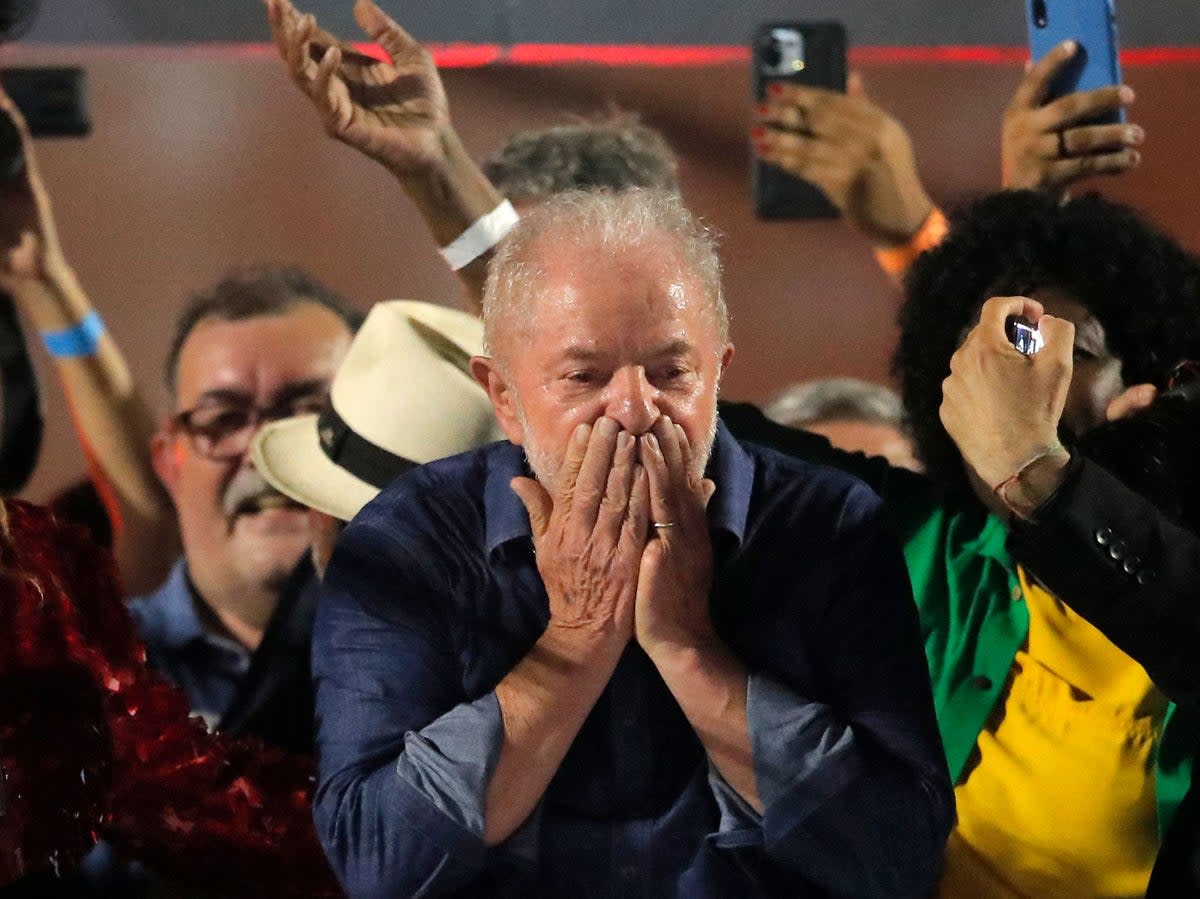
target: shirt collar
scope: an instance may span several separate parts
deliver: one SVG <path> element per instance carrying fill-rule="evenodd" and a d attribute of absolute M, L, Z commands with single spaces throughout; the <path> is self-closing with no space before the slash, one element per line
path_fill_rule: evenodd
<path fill-rule="evenodd" d="M 159 590 L 156 599 L 158 625 L 160 629 L 159 642 L 168 648 L 177 649 L 205 636 L 205 631 L 199 617 L 193 596 L 194 592 L 187 570 L 186 559 L 180 558 L 173 566 L 166 581 Z"/>
<path fill-rule="evenodd" d="M 157 594 L 159 642 L 164 648 L 181 649 L 199 640 L 210 645 L 248 657 L 248 651 L 234 640 L 209 632 L 201 619 L 198 606 L 202 601 L 188 573 L 186 559 L 180 558 L 173 566 L 167 580 Z"/>
<path fill-rule="evenodd" d="M 739 545 L 743 543 L 754 477 L 754 463 L 722 422 L 718 422 L 716 437 L 706 474 L 717 486 L 709 505 L 708 516 L 711 528 L 731 534 Z M 485 548 L 489 556 L 499 547 L 510 542 L 531 537 L 531 529 L 527 512 L 509 484 L 516 476 L 530 476 L 522 449 L 508 442 L 494 445 L 489 457 L 484 493 L 485 529 Z"/>

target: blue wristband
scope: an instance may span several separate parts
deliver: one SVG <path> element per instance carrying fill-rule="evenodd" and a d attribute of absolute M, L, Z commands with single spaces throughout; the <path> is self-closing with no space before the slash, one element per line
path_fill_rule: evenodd
<path fill-rule="evenodd" d="M 100 338 L 105 332 L 105 327 L 99 314 L 94 309 L 75 325 L 61 330 L 42 332 L 42 339 L 51 356 L 57 358 L 73 358 L 94 355 L 99 345 Z"/>

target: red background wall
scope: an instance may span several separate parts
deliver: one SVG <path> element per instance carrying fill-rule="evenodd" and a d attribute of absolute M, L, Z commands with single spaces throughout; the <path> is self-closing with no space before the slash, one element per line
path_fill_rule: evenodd
<path fill-rule="evenodd" d="M 296 261 L 361 305 L 399 296 L 457 303 L 458 289 L 397 186 L 369 162 L 327 139 L 273 57 L 262 49 L 61 49 L 29 46 L 6 49 L 4 64 L 83 64 L 89 72 L 94 134 L 84 141 L 46 142 L 40 149 L 66 249 L 151 399 L 162 406 L 161 366 L 173 317 L 191 290 L 209 284 L 234 264 L 264 261 Z M 550 123 L 612 103 L 641 113 L 648 123 L 663 130 L 682 156 L 682 178 L 688 203 L 721 231 L 737 357 L 725 384 L 726 396 L 761 400 L 789 381 L 837 373 L 884 380 L 894 335 L 895 290 L 874 264 L 866 243 L 839 223 L 760 223 L 751 216 L 747 184 L 748 70 L 740 63 L 691 68 L 571 66 L 462 69 L 445 72 L 453 114 L 471 151 L 483 156 L 514 129 Z M 910 127 L 928 189 L 946 207 L 995 188 L 999 177 L 998 135 L 1001 112 L 1022 71 L 1019 62 L 885 62 L 869 58 L 860 66 L 872 95 Z M 1136 205 L 1194 249 L 1200 250 L 1200 180 L 1194 172 L 1200 112 L 1193 95 L 1200 62 L 1126 66 L 1126 78 L 1140 94 L 1133 117 L 1149 131 L 1142 169 L 1118 181 L 1097 185 L 1110 195 Z M 27 495 L 40 500 L 83 469 L 60 393 L 39 351 L 48 419 L 46 447 Z"/>

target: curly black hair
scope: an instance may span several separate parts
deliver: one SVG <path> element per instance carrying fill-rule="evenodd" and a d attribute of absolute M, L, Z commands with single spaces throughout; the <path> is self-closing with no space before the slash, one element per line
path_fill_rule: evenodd
<path fill-rule="evenodd" d="M 976 321 L 980 306 L 991 295 L 1023 295 L 1037 288 L 1055 287 L 1080 301 L 1103 325 L 1111 352 L 1121 360 L 1124 382 L 1162 385 L 1172 365 L 1184 358 L 1200 358 L 1200 262 L 1129 208 L 1090 194 L 1064 202 L 1044 194 L 1026 191 L 1009 191 L 979 199 L 954 221 L 945 242 L 917 259 L 904 282 L 906 298 L 898 319 L 901 333 L 892 368 L 900 382 L 907 421 L 918 454 L 930 475 L 951 491 L 968 487 L 961 455 L 939 419 L 943 381 L 949 374 L 949 362 L 965 330 Z"/>

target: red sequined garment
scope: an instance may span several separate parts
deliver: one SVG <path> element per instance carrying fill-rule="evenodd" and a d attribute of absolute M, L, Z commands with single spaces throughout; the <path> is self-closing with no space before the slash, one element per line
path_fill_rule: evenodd
<path fill-rule="evenodd" d="M 32 872 L 73 866 L 99 837 L 110 841 L 125 856 L 139 859 L 168 877 L 228 896 L 340 896 L 315 836 L 310 811 L 312 764 L 248 741 L 235 741 L 208 733 L 200 719 L 190 717 L 185 695 L 151 672 L 124 607 L 112 557 L 88 541 L 82 529 L 57 522 L 48 511 L 21 502 L 0 500 L 0 887 Z"/>

